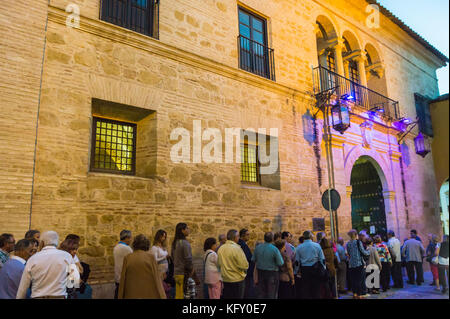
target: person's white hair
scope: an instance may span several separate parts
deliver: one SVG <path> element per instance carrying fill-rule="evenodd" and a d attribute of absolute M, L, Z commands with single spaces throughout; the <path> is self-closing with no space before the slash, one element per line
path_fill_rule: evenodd
<path fill-rule="evenodd" d="M 57 232 L 53 231 L 48 231 L 41 234 L 40 239 L 41 242 L 43 242 L 43 246 L 53 246 L 58 247 L 59 241 L 59 236 Z"/>

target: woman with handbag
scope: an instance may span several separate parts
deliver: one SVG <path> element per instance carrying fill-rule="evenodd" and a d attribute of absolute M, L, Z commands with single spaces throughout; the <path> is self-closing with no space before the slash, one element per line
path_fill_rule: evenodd
<path fill-rule="evenodd" d="M 440 245 L 439 242 L 440 238 L 436 235 L 431 235 L 430 243 L 428 247 L 427 248 L 427 255 L 426 260 L 429 262 L 431 271 L 433 276 L 433 283 L 430 285 L 436 285 L 436 286 L 435 290 L 440 291 L 439 274 L 438 265 L 438 261 L 439 249 Z"/>
<path fill-rule="evenodd" d="M 184 299 L 186 285 L 188 278 L 194 277 L 194 272 L 192 260 L 192 252 L 190 244 L 186 239 L 189 235 L 190 231 L 187 224 L 183 223 L 176 224 L 175 237 L 172 243 L 172 256 L 174 264 L 174 274 L 176 289 L 175 299 Z"/>
<path fill-rule="evenodd" d="M 217 242 L 215 238 L 209 238 L 205 240 L 204 247 L 205 254 L 204 259 L 204 285 L 206 286 L 204 290 L 204 299 L 220 299 L 221 294 L 222 290 L 222 278 L 219 270 L 217 264 L 218 255 L 215 251 L 217 248 Z"/>

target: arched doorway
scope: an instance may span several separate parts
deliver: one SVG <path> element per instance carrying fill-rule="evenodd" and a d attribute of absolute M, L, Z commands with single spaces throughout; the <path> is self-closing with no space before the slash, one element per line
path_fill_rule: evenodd
<path fill-rule="evenodd" d="M 384 237 L 387 233 L 387 226 L 383 193 L 383 187 L 380 175 L 373 163 L 373 159 L 364 155 L 356 161 L 352 170 L 351 176 L 352 196 L 351 194 L 352 212 L 352 227 L 358 231 L 365 230 L 372 235 L 378 234 Z"/>

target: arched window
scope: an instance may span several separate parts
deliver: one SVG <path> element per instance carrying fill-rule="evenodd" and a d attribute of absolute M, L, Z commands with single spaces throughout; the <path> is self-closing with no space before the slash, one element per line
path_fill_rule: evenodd
<path fill-rule="evenodd" d="M 349 63 L 349 72 L 350 80 L 356 83 L 360 83 L 359 78 L 359 72 L 357 62 L 353 60 L 352 59 Z"/>
<path fill-rule="evenodd" d="M 336 65 L 335 56 L 333 52 L 329 52 L 328 57 L 327 55 L 327 60 L 328 68 L 329 70 L 336 73 Z"/>

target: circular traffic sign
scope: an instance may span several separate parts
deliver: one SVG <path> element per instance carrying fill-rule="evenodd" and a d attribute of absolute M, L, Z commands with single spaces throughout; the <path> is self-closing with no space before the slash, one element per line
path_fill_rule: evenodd
<path fill-rule="evenodd" d="M 331 209 L 333 210 L 337 210 L 339 207 L 341 203 L 341 198 L 339 193 L 334 189 L 330 189 L 330 190 L 325 191 L 322 196 L 322 204 L 325 209 L 326 210 L 330 210 L 329 204 L 330 204 L 329 198 L 329 194 L 331 194 Z"/>

